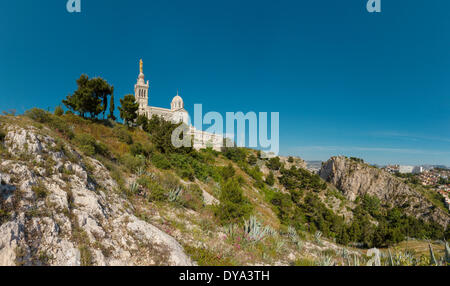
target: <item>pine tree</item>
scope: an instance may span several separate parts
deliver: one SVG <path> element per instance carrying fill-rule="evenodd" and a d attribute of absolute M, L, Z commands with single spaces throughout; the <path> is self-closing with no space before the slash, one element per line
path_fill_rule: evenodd
<path fill-rule="evenodd" d="M 120 115 L 126 125 L 130 125 L 137 117 L 138 116 L 137 112 L 139 107 L 138 102 L 137 104 L 133 95 L 129 94 L 130 95 L 126 95 L 123 99 L 120 99 L 121 106 L 119 107 Z"/>
<path fill-rule="evenodd" d="M 111 86 L 102 78 L 89 79 L 89 77 L 83 73 L 77 81 L 78 88 L 73 94 L 69 94 L 63 102 L 66 107 L 75 112 L 78 112 L 81 117 L 86 117 L 86 114 L 89 114 L 91 118 L 96 118 L 99 114 L 103 112 L 105 114 L 107 106 L 107 97 L 111 94 L 112 90 Z"/>
<path fill-rule="evenodd" d="M 271 170 L 270 172 L 266 179 L 266 183 L 270 186 L 273 186 L 275 183 L 275 179 L 274 174 Z"/>

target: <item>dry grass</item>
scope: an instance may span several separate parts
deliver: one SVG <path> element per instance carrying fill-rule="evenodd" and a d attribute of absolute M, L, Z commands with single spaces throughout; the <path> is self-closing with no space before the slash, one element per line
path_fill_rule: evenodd
<path fill-rule="evenodd" d="M 426 241 L 415 240 L 411 240 L 409 241 L 404 241 L 394 246 L 391 250 L 398 251 L 403 251 L 412 250 L 417 256 L 426 255 L 424 256 L 429 256 L 429 249 L 428 242 Z M 439 256 L 443 256 L 444 254 L 444 245 L 442 244 L 431 243 L 435 255 Z M 382 251 L 387 253 L 389 251 L 386 249 L 381 249 Z"/>

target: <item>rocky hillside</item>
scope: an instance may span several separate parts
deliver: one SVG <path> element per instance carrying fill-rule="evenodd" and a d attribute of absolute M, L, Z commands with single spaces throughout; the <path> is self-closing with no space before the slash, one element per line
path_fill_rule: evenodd
<path fill-rule="evenodd" d="M 329 240 L 282 226 L 270 203 L 261 189 L 265 189 L 263 173 L 257 168 L 228 159 L 225 155 L 208 151 L 183 155 L 175 153 L 156 151 L 156 134 L 148 134 L 138 128 L 128 129 L 117 123 L 94 122 L 72 115 L 56 116 L 38 111 L 28 117 L 0 116 L 0 265 L 286 265 L 299 264 L 310 265 L 342 262 L 340 252 L 360 256 L 361 252 L 335 244 Z M 230 192 L 242 190 L 242 202 L 235 205 L 238 210 L 243 206 L 252 211 L 245 216 L 250 227 L 244 227 L 244 219 L 224 218 L 218 212 L 227 201 L 221 190 L 231 187 Z M 303 162 L 300 158 L 289 164 L 287 158 L 281 158 L 282 164 L 302 166 Z M 255 151 L 236 150 L 236 156 Z M 265 162 L 258 158 L 258 165 L 265 169 Z M 224 179 L 235 183 L 225 184 Z M 231 219 L 231 223 L 222 222 L 226 219 Z M 208 161 L 199 160 L 204 155 Z M 335 260 L 330 260 L 333 253 Z"/>
<path fill-rule="evenodd" d="M 435 206 L 425 195 L 415 188 L 405 183 L 400 179 L 390 174 L 372 166 L 341 156 L 339 157 L 333 157 L 324 163 L 320 171 L 320 175 L 323 179 L 332 184 L 342 191 L 348 200 L 353 201 L 366 194 L 377 197 L 385 204 L 400 207 L 408 214 L 424 220 L 437 222 L 445 228 L 450 221 L 450 216 L 448 212 Z"/>
<path fill-rule="evenodd" d="M 375 245 L 386 245 L 383 239 L 391 237 L 390 231 L 407 231 L 402 228 L 403 220 L 391 225 L 389 213 L 377 217 L 378 225 L 385 223 L 389 226 L 380 239 L 374 236 L 380 232 L 372 219 L 367 220 L 365 206 L 353 200 L 362 193 L 384 194 L 371 185 L 376 169 L 372 170 L 367 166 L 344 161 L 336 166 L 325 164 L 321 174 L 330 184 L 305 169 L 305 162 L 299 158 L 278 158 L 264 159 L 258 151 L 240 148 L 227 148 L 219 152 L 213 150 L 173 149 L 169 142 L 174 125 L 155 118 L 138 127 L 130 128 L 116 122 L 82 118 L 73 114 L 55 115 L 34 108 L 23 116 L 0 116 L 0 265 L 358 265 L 368 263 L 366 249 Z M 411 225 L 420 229 L 422 236 L 433 235 L 433 239 L 441 239 L 445 230 L 412 221 Z M 430 205 L 420 206 L 421 216 L 447 222 L 448 218 Z M 365 174 L 357 179 L 347 179 L 341 169 L 354 168 Z M 386 193 L 385 202 L 395 198 L 399 205 L 403 202 L 395 190 Z M 409 187 L 393 179 L 384 185 L 402 190 Z M 439 254 L 443 254 L 443 244 L 437 242 L 433 246 Z M 428 260 L 420 258 L 411 264 L 426 264 Z M 405 237 L 398 236 L 389 243 L 401 242 Z M 360 180 L 360 185 L 349 181 Z M 417 194 L 417 202 L 423 199 Z M 424 214 L 428 207 L 430 214 Z"/>
<path fill-rule="evenodd" d="M 0 177 L 1 181 L 0 192 L 1 219 L 0 232 L 0 265 L 152 265 L 156 264 L 169 265 L 191 265 L 192 263 L 176 240 L 156 227 L 136 217 L 129 203 L 111 190 L 117 189 L 117 184 L 111 177 L 108 170 L 98 161 L 92 158 L 84 158 L 70 146 L 57 141 L 52 137 L 43 134 L 51 130 L 39 130 L 34 127 L 21 127 L 17 125 L 2 126 L 5 131 L 3 151 L 12 159 L 0 160 Z"/>

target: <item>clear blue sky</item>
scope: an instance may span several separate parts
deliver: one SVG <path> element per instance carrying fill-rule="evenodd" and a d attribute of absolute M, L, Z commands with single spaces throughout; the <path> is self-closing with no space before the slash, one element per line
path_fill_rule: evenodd
<path fill-rule="evenodd" d="M 102 77 L 115 86 L 116 99 L 132 92 L 138 72 L 138 59 L 143 58 L 146 77 L 151 82 L 150 105 L 167 107 L 178 87 L 190 112 L 194 103 L 203 103 L 204 111 L 280 112 L 280 133 L 281 155 L 297 155 L 309 160 L 327 160 L 330 156 L 341 154 L 361 157 L 372 163 L 431 164 L 450 164 L 450 0 L 382 0 L 382 14 L 368 14 L 365 8 L 367 0 L 294 0 L 290 1 L 236 0 L 138 0 L 118 1 L 82 0 L 82 14 L 70 14 L 65 11 L 66 0 L 0 1 L 0 110 L 15 109 L 20 113 L 34 106 L 53 109 L 65 96 L 76 89 L 75 81 L 82 73 Z"/>

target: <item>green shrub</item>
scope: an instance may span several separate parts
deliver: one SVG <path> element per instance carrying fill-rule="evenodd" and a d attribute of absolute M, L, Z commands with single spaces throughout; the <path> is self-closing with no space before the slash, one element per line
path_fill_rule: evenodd
<path fill-rule="evenodd" d="M 213 252 L 205 248 L 200 248 L 189 246 L 184 246 L 186 253 L 190 256 L 192 260 L 196 261 L 199 266 L 234 266 L 234 263 L 229 258 L 225 258 L 221 255 Z"/>
<path fill-rule="evenodd" d="M 266 183 L 270 186 L 273 186 L 275 183 L 275 177 L 273 172 L 271 170 L 270 172 L 266 179 Z"/>
<path fill-rule="evenodd" d="M 131 145 L 133 142 L 132 136 L 125 126 L 118 124 L 116 124 L 113 129 L 115 135 L 119 140 L 121 142 Z"/>
<path fill-rule="evenodd" d="M 160 186 L 154 183 L 150 185 L 150 192 L 148 197 L 149 201 L 167 201 L 167 191 L 165 190 Z"/>
<path fill-rule="evenodd" d="M 54 115 L 58 116 L 62 116 L 64 113 L 64 111 L 61 106 L 57 106 L 54 111 Z"/>
<path fill-rule="evenodd" d="M 312 190 L 325 190 L 327 187 L 326 183 L 316 174 L 312 174 L 306 170 L 293 166 L 289 170 L 282 168 L 280 172 L 283 175 L 279 178 L 280 184 L 284 185 L 285 188 L 289 190 L 299 189 Z"/>
<path fill-rule="evenodd" d="M 316 266 L 316 262 L 314 260 L 307 258 L 300 258 L 302 259 L 297 259 L 293 264 L 293 266 Z"/>
<path fill-rule="evenodd" d="M 74 138 L 75 136 L 71 126 L 68 125 L 67 121 L 59 117 L 52 116 L 49 121 L 48 124 L 51 129 L 55 131 L 60 133 L 68 139 L 70 140 Z"/>
<path fill-rule="evenodd" d="M 253 166 L 255 167 L 247 168 L 249 167 L 244 167 L 244 171 L 256 181 L 259 182 L 263 182 L 263 174 L 258 166 Z"/>
<path fill-rule="evenodd" d="M 193 158 L 186 154 L 178 154 L 174 153 L 176 154 L 171 154 L 167 155 L 169 164 L 175 169 L 178 175 L 184 179 L 187 179 L 194 182 L 195 178 L 194 163 L 197 163 Z M 166 163 L 163 162 L 163 166 L 166 166 Z"/>
<path fill-rule="evenodd" d="M 6 137 L 6 133 L 1 129 L 0 130 L 0 143 L 3 143 Z"/>
<path fill-rule="evenodd" d="M 122 156 L 121 155 L 120 161 L 126 168 L 132 172 L 136 172 L 139 168 L 145 167 L 146 160 L 144 159 L 146 158 L 141 155 L 135 156 L 131 155 L 133 154 L 127 153 Z"/>
<path fill-rule="evenodd" d="M 257 161 L 257 157 L 253 154 L 251 154 L 248 159 L 248 164 L 252 165 L 252 166 L 256 165 Z"/>
<path fill-rule="evenodd" d="M 227 147 L 223 149 L 223 155 L 227 158 L 235 162 L 241 162 L 245 161 L 247 154 L 246 150 L 242 148 L 235 147 L 231 147 L 229 148 Z"/>
<path fill-rule="evenodd" d="M 364 160 L 360 158 L 354 157 L 350 157 L 350 161 L 351 160 L 358 163 L 364 163 Z"/>
<path fill-rule="evenodd" d="M 235 170 L 232 165 L 231 163 L 224 167 L 221 167 L 220 172 L 222 177 L 224 181 L 226 181 L 234 177 L 235 175 Z"/>
<path fill-rule="evenodd" d="M 50 119 L 50 114 L 46 111 L 42 109 L 36 108 L 32 108 L 32 109 L 25 111 L 24 115 L 37 122 L 41 123 L 45 123 L 49 121 Z"/>
<path fill-rule="evenodd" d="M 290 195 L 279 192 L 275 192 L 267 190 L 265 193 L 266 197 L 275 207 L 275 211 L 282 224 L 287 225 L 291 225 L 295 219 L 295 206 L 292 200 Z"/>
<path fill-rule="evenodd" d="M 253 207 L 250 202 L 248 198 L 244 196 L 243 192 L 237 180 L 235 179 L 231 179 L 223 184 L 219 199 L 220 203 L 215 210 L 215 214 L 220 220 L 223 224 L 240 222 L 244 219 L 248 218 L 252 211 Z"/>
<path fill-rule="evenodd" d="M 109 153 L 107 148 L 105 144 L 98 142 L 95 138 L 88 134 L 84 133 L 80 134 L 77 134 L 74 139 L 75 144 L 87 155 L 90 156 L 98 155 L 107 156 Z"/>
<path fill-rule="evenodd" d="M 164 169 L 166 170 L 171 168 L 171 165 L 167 158 L 164 155 L 157 153 L 151 157 L 152 164 L 156 167 L 160 169 Z"/>
<path fill-rule="evenodd" d="M 81 266 L 92 266 L 93 264 L 94 259 L 92 254 L 91 251 L 88 246 L 84 245 L 83 245 L 79 247 L 80 257 Z"/>
<path fill-rule="evenodd" d="M 148 155 L 147 151 L 146 151 L 141 143 L 135 143 L 130 146 L 130 153 L 134 156 L 136 156 L 141 155 L 146 156 Z"/>
<path fill-rule="evenodd" d="M 5 222 L 7 222 L 8 221 L 10 217 L 10 213 L 5 210 L 1 209 L 0 210 L 0 226 Z"/>
<path fill-rule="evenodd" d="M 217 151 L 210 147 L 207 147 L 207 148 L 200 150 L 201 154 L 203 154 L 207 155 L 208 159 L 209 157 L 211 161 L 214 161 L 214 158 L 217 157 L 221 153 Z"/>
<path fill-rule="evenodd" d="M 203 193 L 199 186 L 195 184 L 191 184 L 183 191 L 181 199 L 182 205 L 187 208 L 197 211 L 204 207 L 204 202 Z"/>
<path fill-rule="evenodd" d="M 182 126 L 185 130 L 184 134 L 186 134 L 188 129 L 187 125 L 178 124 L 174 124 L 161 118 L 155 115 L 148 121 L 148 130 L 151 135 L 151 139 L 156 148 L 160 153 L 165 154 L 174 154 L 172 153 L 186 154 L 194 151 L 192 147 L 187 147 L 175 148 L 172 143 L 172 134 L 174 130 L 180 126 Z"/>
<path fill-rule="evenodd" d="M 35 194 L 38 199 L 42 199 L 46 198 L 49 192 L 48 191 L 43 184 L 40 183 L 31 187 L 32 190 Z"/>
<path fill-rule="evenodd" d="M 279 157 L 275 157 L 270 159 L 269 160 L 266 164 L 267 167 L 271 170 L 278 170 L 280 169 L 282 165 Z"/>

